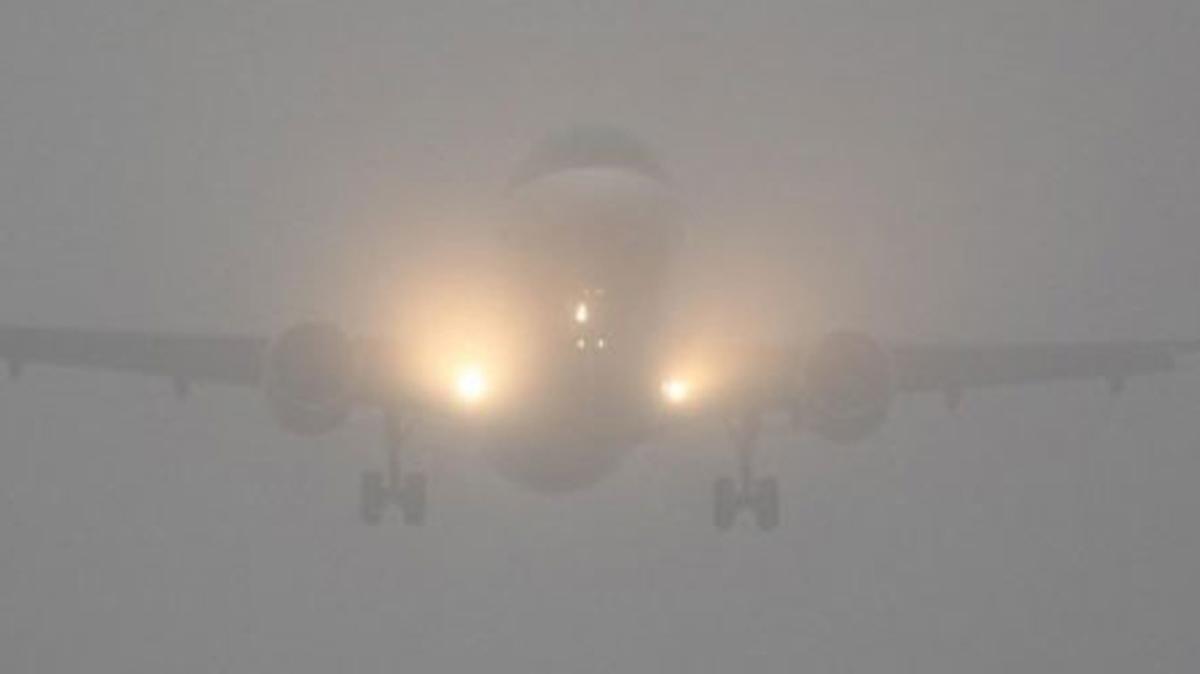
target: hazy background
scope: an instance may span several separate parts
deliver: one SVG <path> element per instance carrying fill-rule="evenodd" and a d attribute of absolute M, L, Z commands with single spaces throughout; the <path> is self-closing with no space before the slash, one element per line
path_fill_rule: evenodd
<path fill-rule="evenodd" d="M 759 258 L 762 267 L 743 271 L 805 328 L 850 325 L 904 338 L 1057 339 L 1200 336 L 1200 7 L 1194 2 L 913 1 L 731 2 L 69 2 L 21 0 L 0 7 L 0 321 L 269 333 L 314 314 L 370 329 L 388 278 L 440 235 L 469 237 L 479 227 L 469 214 L 498 191 L 510 166 L 543 133 L 580 120 L 626 125 L 657 146 L 698 216 L 690 269 L 727 270 Z M 321 441 L 292 440 L 275 428 L 253 394 L 203 389 L 178 406 L 165 382 L 34 370 L 0 392 L 0 671 L 48 672 L 1185 672 L 1200 663 L 1200 439 L 1200 369 L 1137 384 L 1115 401 L 1097 383 L 977 395 L 954 420 L 934 401 L 903 401 L 883 433 L 857 449 L 836 449 L 816 439 L 773 438 L 764 466 L 785 478 L 784 528 L 767 537 L 746 526 L 722 536 L 710 528 L 710 480 L 731 467 L 720 445 L 648 447 L 612 481 L 573 498 L 553 500 L 520 492 L 450 448 L 435 453 L 431 526 L 369 530 L 356 522 L 358 473 L 375 458 L 377 426 L 367 419 Z M 695 273 L 697 288 L 711 287 L 716 274 Z"/>

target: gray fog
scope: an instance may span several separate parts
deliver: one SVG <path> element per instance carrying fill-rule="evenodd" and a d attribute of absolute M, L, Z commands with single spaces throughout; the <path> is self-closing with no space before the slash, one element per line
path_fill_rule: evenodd
<path fill-rule="evenodd" d="M 13 0 L 0 6 L 0 323 L 273 335 L 295 321 L 320 315 L 360 332 L 386 331 L 393 287 L 438 248 L 468 246 L 486 226 L 479 217 L 533 141 L 576 121 L 619 125 L 649 140 L 694 215 L 679 291 L 752 307 L 779 336 L 848 326 L 899 339 L 1018 340 L 1200 338 L 1200 6 L 1192 0 L 669 2 L 206 2 Z M 301 440 L 281 433 L 255 393 L 200 387 L 181 404 L 163 380 L 36 368 L 0 386 L 0 665 L 2 672 L 832 672 L 1188 672 L 1200 664 L 1200 362 L 1167 376 L 1133 381 L 1114 399 L 1102 382 L 972 393 L 956 415 L 935 398 L 900 399 L 883 431 L 854 448 L 782 432 L 768 436 L 761 462 L 783 479 L 783 526 L 767 536 L 745 525 L 719 535 L 709 522 L 710 481 L 732 463 L 724 437 L 673 438 L 641 448 L 608 482 L 564 498 L 521 492 L 456 447 L 428 448 L 434 499 L 428 526 L 364 528 L 355 516 L 360 470 L 378 454 L 378 420 L 366 415 L 327 437 Z"/>

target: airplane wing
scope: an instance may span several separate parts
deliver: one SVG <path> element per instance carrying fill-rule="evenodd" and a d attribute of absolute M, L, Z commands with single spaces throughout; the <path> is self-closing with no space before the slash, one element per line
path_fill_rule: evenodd
<path fill-rule="evenodd" d="M 1080 343 L 1048 343 L 969 345 L 956 344 L 898 345 L 890 347 L 896 392 L 921 392 L 928 391 L 956 394 L 971 389 L 1011 386 L 1054 381 L 1091 379 L 1105 381 L 1118 391 L 1130 377 L 1166 372 L 1175 369 L 1178 357 L 1200 352 L 1200 340 L 1192 341 L 1127 341 Z"/>
<path fill-rule="evenodd" d="M 453 401 L 438 397 L 395 372 L 395 355 L 400 348 L 393 339 L 350 337 L 331 324 L 317 322 L 294 325 L 276 338 L 246 335 L 102 330 L 0 324 L 0 364 L 7 364 L 9 376 L 20 376 L 28 366 L 45 366 L 159 377 L 171 381 L 178 396 L 185 397 L 194 385 L 216 385 L 256 389 L 268 396 L 286 427 L 307 433 L 336 427 L 353 409 L 374 408 L 391 413 L 401 411 L 426 414 L 445 412 Z"/>
<path fill-rule="evenodd" d="M 284 428 L 304 434 L 320 433 L 338 427 L 354 409 L 370 407 L 395 411 L 436 410 L 439 403 L 388 374 L 388 355 L 396 349 L 390 340 L 349 338 L 331 324 L 306 323 L 291 328 L 275 339 L 244 335 L 200 334 L 94 330 L 50 327 L 28 327 L 0 324 L 0 360 L 7 364 L 10 376 L 19 376 L 27 366 L 40 365 L 162 377 L 172 382 L 176 394 L 184 398 L 195 384 L 211 384 L 257 389 L 265 394 Z"/>
<path fill-rule="evenodd" d="M 200 382 L 250 387 L 261 385 L 261 371 L 269 340 L 255 337 L 88 330 L 0 325 L 0 359 L 7 362 L 10 374 L 17 375 L 28 365 L 44 364 L 54 366 L 162 376 L 181 384 Z"/>
<path fill-rule="evenodd" d="M 815 407 L 834 416 L 882 411 L 894 395 L 932 393 L 944 395 L 952 408 L 971 390 L 1075 380 L 1106 382 L 1114 392 L 1120 392 L 1130 378 L 1168 372 L 1176 368 L 1181 357 L 1200 353 L 1200 341 L 1106 341 L 1067 343 L 924 343 L 881 342 L 860 333 L 834 333 L 815 345 L 797 348 L 779 346 L 740 351 L 739 359 L 752 365 L 738 376 L 728 398 L 714 401 L 719 405 L 795 411 L 799 407 Z"/>
<path fill-rule="evenodd" d="M 813 430 L 838 442 L 853 443 L 871 433 L 884 421 L 895 395 L 931 393 L 944 395 L 948 406 L 955 409 L 969 390 L 1075 380 L 1094 380 L 1107 383 L 1113 392 L 1120 392 L 1129 378 L 1168 372 L 1176 368 L 1180 357 L 1200 352 L 1200 341 L 1127 341 L 1062 343 L 990 344 L 913 344 L 880 342 L 860 333 L 834 333 L 812 347 L 760 349 L 727 398 L 712 401 L 719 407 L 788 412 Z"/>
<path fill-rule="evenodd" d="M 940 393 L 956 399 L 968 390 L 1069 380 L 1100 380 L 1119 391 L 1129 378 L 1172 371 L 1181 356 L 1200 353 L 1200 341 L 1123 341 L 1082 343 L 952 344 L 877 343 L 861 335 L 843 334 L 832 336 L 807 355 L 807 388 L 821 381 L 840 381 L 844 372 L 853 380 L 861 380 L 876 348 L 889 363 L 891 386 L 894 393 Z M 0 325 L 0 360 L 7 363 L 10 374 L 18 375 L 30 364 L 158 376 L 172 380 L 182 394 L 193 383 L 259 388 L 266 386 L 267 368 L 273 340 L 256 336 L 116 331 Z M 753 386 L 758 396 L 787 404 L 814 391 L 797 390 L 799 381 L 782 373 L 795 371 L 785 364 L 806 361 L 790 349 L 759 350 L 759 360 L 774 374 L 766 387 Z M 390 383 L 373 380 L 371 362 L 379 360 L 388 343 L 368 340 L 345 341 L 351 359 L 367 367 L 360 373 L 358 397 L 378 400 L 399 392 L 386 390 Z M 299 354 L 307 363 L 329 358 L 326 340 L 337 340 L 318 326 L 304 326 L 295 332 Z M 824 372 L 814 373 L 814 364 Z"/>

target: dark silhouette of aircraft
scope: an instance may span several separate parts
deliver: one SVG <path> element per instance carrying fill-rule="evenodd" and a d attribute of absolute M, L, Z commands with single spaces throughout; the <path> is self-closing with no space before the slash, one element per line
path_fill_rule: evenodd
<path fill-rule="evenodd" d="M 1119 392 L 1130 377 L 1172 371 L 1180 357 L 1200 350 L 1200 340 L 1017 344 L 900 344 L 855 332 L 836 332 L 814 342 L 792 345 L 741 343 L 733 325 L 727 340 L 688 360 L 665 332 L 664 277 L 680 236 L 680 210 L 661 166 L 643 144 L 618 130 L 580 128 L 557 135 L 535 148 L 510 181 L 499 246 L 511 266 L 511 312 L 454 340 L 423 325 L 405 326 L 406 337 L 359 337 L 326 323 L 302 323 L 276 336 L 165 334 L 0 325 L 0 356 L 16 376 L 30 363 L 135 373 L 168 378 L 182 396 L 195 382 L 261 389 L 285 430 L 308 435 L 332 431 L 357 409 L 378 410 L 383 420 L 386 468 L 363 473 L 361 509 L 365 522 L 376 525 L 392 505 L 408 524 L 420 524 L 426 517 L 426 477 L 401 465 L 401 452 L 413 426 L 431 420 L 471 426 L 488 439 L 486 455 L 506 477 L 531 488 L 554 493 L 582 488 L 611 473 L 625 454 L 671 425 L 710 419 L 728 427 L 737 459 L 736 477 L 720 477 L 714 484 L 714 522 L 720 530 L 732 526 L 739 512 L 749 510 L 762 530 L 774 529 L 781 518 L 777 479 L 757 477 L 753 454 L 765 419 L 783 414 L 798 426 L 841 444 L 861 441 L 883 425 L 895 395 L 937 393 L 954 409 L 967 390 L 1092 378 Z"/>

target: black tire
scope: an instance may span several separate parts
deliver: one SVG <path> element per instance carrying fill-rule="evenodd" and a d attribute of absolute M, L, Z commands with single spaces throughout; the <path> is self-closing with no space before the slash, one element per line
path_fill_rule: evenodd
<path fill-rule="evenodd" d="M 778 480 L 774 478 L 765 478 L 758 482 L 754 499 L 754 508 L 756 523 L 761 531 L 770 531 L 776 529 L 780 523 L 780 506 Z"/>
<path fill-rule="evenodd" d="M 422 473 L 411 473 L 403 477 L 400 498 L 400 507 L 404 524 L 412 526 L 420 526 L 425 523 L 427 512 L 427 501 L 428 483 L 426 475 Z"/>
<path fill-rule="evenodd" d="M 381 523 L 387 504 L 387 492 L 384 482 L 384 475 L 378 471 L 366 471 L 362 474 L 361 489 L 361 507 L 360 514 L 364 523 L 370 526 L 376 526 Z"/>
<path fill-rule="evenodd" d="M 714 526 L 720 531 L 727 531 L 733 526 L 737 510 L 737 495 L 736 486 L 732 478 L 724 477 L 715 481 L 713 491 L 714 503 L 713 518 Z"/>

